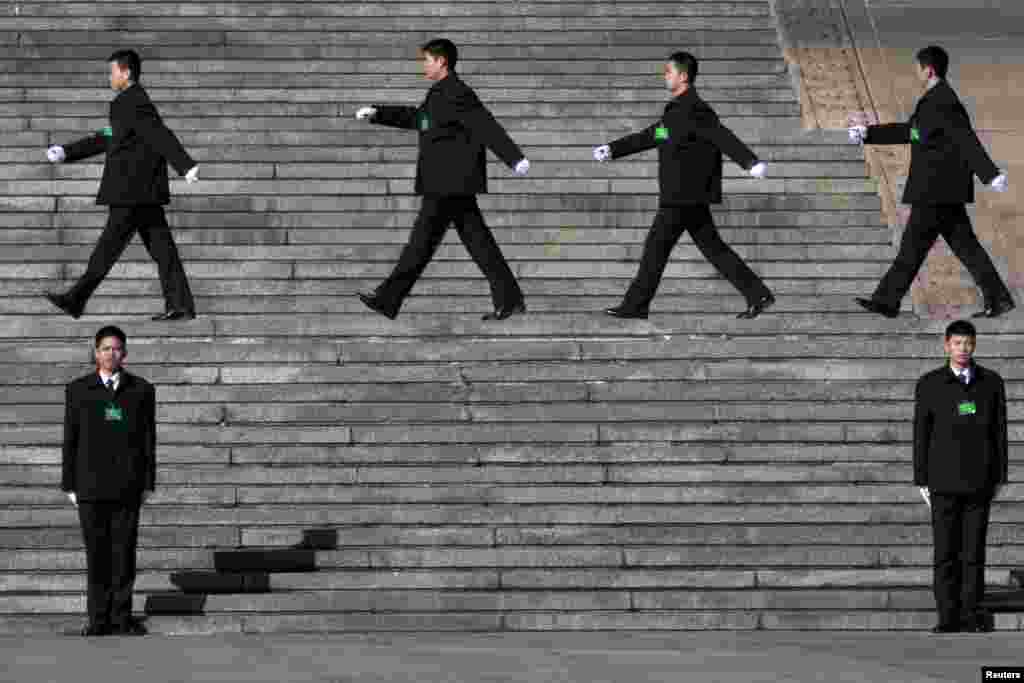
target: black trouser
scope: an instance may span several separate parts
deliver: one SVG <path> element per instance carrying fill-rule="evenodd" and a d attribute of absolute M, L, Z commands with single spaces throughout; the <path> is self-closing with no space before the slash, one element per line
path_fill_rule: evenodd
<path fill-rule="evenodd" d="M 903 234 L 899 251 L 895 261 L 882 279 L 871 298 L 891 308 L 898 308 L 935 241 L 941 235 L 981 289 L 987 306 L 1004 301 L 1012 301 L 1012 297 L 994 265 L 973 231 L 965 204 L 948 204 L 944 205 L 913 205 L 908 222 Z"/>
<path fill-rule="evenodd" d="M 647 310 L 656 291 L 672 250 L 684 231 L 689 230 L 693 242 L 708 261 L 746 298 L 748 306 L 771 293 L 764 283 L 720 237 L 707 203 L 688 206 L 659 208 L 653 224 L 646 238 L 638 272 L 624 296 L 622 307 L 629 310 Z"/>
<path fill-rule="evenodd" d="M 140 504 L 139 499 L 131 502 L 111 501 L 78 501 L 78 512 L 86 550 L 87 570 L 87 611 L 90 624 L 122 626 L 127 623 L 132 613 L 132 594 L 136 571 L 136 552 Z"/>
<path fill-rule="evenodd" d="M 460 238 L 472 258 L 488 280 L 495 309 L 510 308 L 523 300 L 523 294 L 482 215 L 475 196 L 443 197 L 424 196 L 419 214 L 406 244 L 392 273 L 376 290 L 376 295 L 384 307 L 396 312 L 429 262 L 445 234 L 450 223 L 454 224 Z"/>
<path fill-rule="evenodd" d="M 978 604 L 984 597 L 984 572 L 986 537 L 990 508 L 993 494 L 989 492 L 969 495 L 956 495 L 933 492 L 931 496 L 933 534 L 934 538 L 933 577 L 933 590 L 940 622 L 950 624 L 978 618 Z"/>
<path fill-rule="evenodd" d="M 182 310 L 194 314 L 194 302 L 185 273 L 162 206 L 158 205 L 137 206 L 110 206 L 107 223 L 90 257 L 86 270 L 66 294 L 73 308 L 81 310 L 128 245 L 133 235 L 137 230 L 145 247 L 157 265 L 167 310 Z"/>

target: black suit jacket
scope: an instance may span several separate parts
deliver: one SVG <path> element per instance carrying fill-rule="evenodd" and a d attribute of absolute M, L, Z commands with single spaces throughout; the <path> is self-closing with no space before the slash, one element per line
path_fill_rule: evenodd
<path fill-rule="evenodd" d="M 743 168 L 749 171 L 758 161 L 757 156 L 725 126 L 721 124 L 714 110 L 700 98 L 693 86 L 686 93 L 669 101 L 660 120 L 642 131 L 631 134 L 609 143 L 612 159 L 658 147 L 660 206 L 722 203 L 722 152 L 726 154 Z"/>
<path fill-rule="evenodd" d="M 419 152 L 414 192 L 421 195 L 447 196 L 470 195 L 487 192 L 486 148 L 490 148 L 511 169 L 524 157 L 520 149 L 471 89 L 453 72 L 433 84 L 420 107 L 373 105 L 377 111 L 370 121 L 382 125 L 419 131 Z"/>
<path fill-rule="evenodd" d="M 969 385 L 964 386 L 948 364 L 922 376 L 916 385 L 915 396 L 913 456 L 914 483 L 939 493 L 967 494 L 991 491 L 996 484 L 1007 482 L 1008 456 L 1008 439 L 1004 382 L 996 372 L 972 363 L 972 378 Z M 960 410 L 961 404 L 973 404 L 973 414 L 970 407 Z"/>
<path fill-rule="evenodd" d="M 908 122 L 868 126 L 865 144 L 911 144 L 911 159 L 908 179 L 904 189 L 902 202 L 908 204 L 965 204 L 974 202 L 973 174 L 977 176 L 987 185 L 999 174 L 999 170 L 984 149 L 973 128 L 968 113 L 953 90 L 943 78 L 919 99 L 913 114 Z M 918 132 L 917 139 L 912 139 L 911 132 L 914 127 Z"/>
<path fill-rule="evenodd" d="M 112 392 L 104 386 L 97 372 L 93 372 L 69 383 L 66 388 L 61 490 L 75 492 L 79 500 L 93 501 L 112 500 L 130 501 L 136 499 L 143 489 L 153 491 L 155 484 L 155 457 L 156 437 L 155 414 L 155 389 L 151 383 L 122 369 L 117 392 Z M 123 421 L 108 420 L 108 408 L 112 404 L 121 411 Z"/>
<path fill-rule="evenodd" d="M 106 152 L 105 165 L 96 203 L 102 205 L 130 206 L 135 205 L 161 205 L 169 203 L 168 161 L 181 176 L 196 165 L 174 134 L 166 127 L 146 92 L 140 84 L 133 84 L 118 94 L 110 103 L 109 128 L 64 146 L 66 163 Z"/>

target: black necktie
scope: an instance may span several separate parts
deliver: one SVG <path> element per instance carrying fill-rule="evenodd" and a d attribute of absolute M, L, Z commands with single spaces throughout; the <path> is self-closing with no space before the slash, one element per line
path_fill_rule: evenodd
<path fill-rule="evenodd" d="M 960 379 L 962 383 L 962 384 L 967 385 L 968 383 L 968 371 L 964 369 L 960 375 Z"/>
<path fill-rule="evenodd" d="M 111 391 L 112 393 L 114 390 L 114 380 L 112 377 L 107 380 L 106 385 L 107 389 Z"/>

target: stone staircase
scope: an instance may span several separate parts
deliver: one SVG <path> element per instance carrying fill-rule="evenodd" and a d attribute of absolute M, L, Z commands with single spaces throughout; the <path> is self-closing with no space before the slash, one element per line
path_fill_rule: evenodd
<path fill-rule="evenodd" d="M 84 617 L 84 558 L 76 513 L 58 488 L 64 383 L 90 369 L 91 337 L 102 323 L 120 324 L 129 335 L 127 366 L 158 385 L 158 491 L 142 512 L 135 605 L 153 632 L 280 631 L 675 629 L 925 629 L 934 623 L 929 514 L 910 481 L 910 422 L 914 380 L 939 361 L 942 320 L 883 319 L 860 313 L 850 297 L 870 292 L 893 255 L 876 185 L 844 131 L 802 130 L 798 97 L 786 69 L 768 0 L 726 2 L 145 2 L 5 3 L 0 43 L 0 343 L 5 361 L 0 396 L 0 633 L 53 632 L 78 626 Z M 390 272 L 420 203 L 412 193 L 416 135 L 354 122 L 356 107 L 374 102 L 417 103 L 425 91 L 414 48 L 439 34 L 460 45 L 460 71 L 534 162 L 528 178 L 516 178 L 492 156 L 482 209 L 525 292 L 530 313 L 496 324 L 479 321 L 490 304 L 485 281 L 451 231 L 395 322 L 370 313 L 353 295 Z M 745 303 L 683 237 L 647 321 L 621 321 L 600 313 L 627 289 L 656 206 L 654 153 L 604 165 L 591 162 L 590 148 L 651 122 L 666 101 L 660 64 L 675 49 L 689 49 L 701 60 L 698 91 L 770 167 L 760 182 L 726 160 L 723 204 L 713 209 L 724 238 L 765 277 L 779 304 L 754 322 L 734 319 Z M 158 325 L 147 318 L 162 307 L 155 267 L 136 239 L 77 321 L 58 315 L 37 294 L 78 277 L 107 214 L 93 203 L 102 159 L 56 167 L 45 163 L 45 149 L 106 125 L 108 55 L 128 45 L 143 54 L 143 82 L 166 120 L 201 166 L 201 183 L 173 180 L 169 217 L 197 299 L 198 320 Z M 1018 359 L 1024 327 L 1012 317 L 982 324 L 979 356 L 1004 374 L 1010 399 L 1011 481 L 1018 463 L 1024 378 Z M 987 580 L 1007 587 L 1024 554 L 1017 486 L 1011 482 L 991 515 Z M 1016 613 L 998 613 L 997 629 L 1020 629 Z"/>

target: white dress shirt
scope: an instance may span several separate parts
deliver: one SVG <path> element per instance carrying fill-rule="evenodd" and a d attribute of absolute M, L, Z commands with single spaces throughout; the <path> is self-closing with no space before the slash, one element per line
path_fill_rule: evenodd
<path fill-rule="evenodd" d="M 100 378 L 104 385 L 107 385 L 108 380 L 112 378 L 114 382 L 112 389 L 116 391 L 119 385 L 120 377 L 120 371 L 117 372 L 110 376 L 105 375 L 103 371 L 99 371 Z"/>

